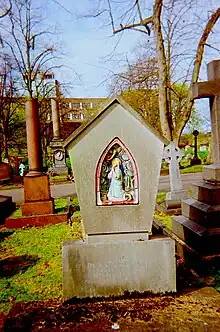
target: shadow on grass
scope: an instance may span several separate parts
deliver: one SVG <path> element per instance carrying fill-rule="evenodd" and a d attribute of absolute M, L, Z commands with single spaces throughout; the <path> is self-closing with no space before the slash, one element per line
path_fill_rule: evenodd
<path fill-rule="evenodd" d="M 29 268 L 35 265 L 39 258 L 37 255 L 23 255 L 21 256 L 13 256 L 0 260 L 0 278 L 9 277 L 11 277 L 17 274 L 21 274 L 23 273 Z"/>
<path fill-rule="evenodd" d="M 14 231 L 7 231 L 5 232 L 0 232 L 0 242 L 4 240 L 8 237 L 14 233 Z"/>

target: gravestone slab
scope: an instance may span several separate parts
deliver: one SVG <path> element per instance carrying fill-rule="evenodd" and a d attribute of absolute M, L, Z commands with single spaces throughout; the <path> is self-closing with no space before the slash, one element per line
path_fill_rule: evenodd
<path fill-rule="evenodd" d="M 65 241 L 63 245 L 63 269 L 64 291 L 64 299 L 94 297 L 103 297 L 124 295 L 124 291 L 133 292 L 143 292 L 147 291 L 155 293 L 159 293 L 172 292 L 176 291 L 175 258 L 175 245 L 174 241 L 168 238 L 155 238 L 150 240 L 139 239 L 134 235 L 132 240 L 129 235 L 123 235 L 119 234 L 116 239 L 112 236 L 108 235 L 102 236 L 89 236 L 86 241 Z"/>
<path fill-rule="evenodd" d="M 15 210 L 16 206 L 14 202 L 12 202 L 12 197 L 8 196 L 4 196 L 0 195 L 0 223 L 3 223 L 6 218 Z"/>
<path fill-rule="evenodd" d="M 113 296 L 121 295 L 127 291 L 131 292 L 135 291 L 142 292 L 149 291 L 157 293 L 175 291 L 175 258 L 174 241 L 166 238 L 149 239 L 152 227 L 152 221 L 156 200 L 164 142 L 142 118 L 142 117 L 120 98 L 113 98 L 87 123 L 78 128 L 63 144 L 68 150 L 73 170 L 83 223 L 88 236 L 84 241 L 68 241 L 63 243 L 63 286 L 65 299 L 76 297 L 82 298 L 86 297 Z"/>
<path fill-rule="evenodd" d="M 68 150 L 75 179 L 76 188 L 80 206 L 83 221 L 88 234 L 143 231 L 150 232 L 152 225 L 152 218 L 154 211 L 164 143 L 161 140 L 151 129 L 138 114 L 127 105 L 123 108 L 124 102 L 122 104 L 115 100 L 90 123 L 88 127 L 82 126 L 77 130 L 64 143 Z M 130 162 L 136 166 L 132 167 L 137 174 L 136 180 L 134 175 L 133 182 L 138 181 L 134 186 L 137 193 L 133 201 L 126 200 L 105 202 L 101 205 L 98 197 L 100 183 L 99 167 L 104 166 L 109 168 L 109 175 L 113 162 L 111 152 L 117 146 L 127 153 L 127 156 L 131 155 Z M 121 159 L 120 168 L 123 163 L 123 156 L 116 152 L 117 159 Z M 108 154 L 110 160 L 109 164 L 105 165 Z M 101 181 L 106 180 L 102 177 Z M 101 161 L 102 165 L 98 162 Z"/>
<path fill-rule="evenodd" d="M 10 168 L 9 164 L 5 163 L 0 163 L 0 184 L 5 181 L 10 180 L 11 177 L 10 172 Z"/>

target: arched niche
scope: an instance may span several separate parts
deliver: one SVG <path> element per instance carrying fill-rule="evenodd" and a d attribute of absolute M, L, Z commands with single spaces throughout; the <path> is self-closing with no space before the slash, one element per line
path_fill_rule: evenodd
<path fill-rule="evenodd" d="M 97 165 L 96 172 L 96 205 L 130 205 L 139 203 L 139 192 L 138 171 L 135 160 L 129 151 L 119 138 L 114 138 L 108 145 L 103 152 L 101 156 Z"/>

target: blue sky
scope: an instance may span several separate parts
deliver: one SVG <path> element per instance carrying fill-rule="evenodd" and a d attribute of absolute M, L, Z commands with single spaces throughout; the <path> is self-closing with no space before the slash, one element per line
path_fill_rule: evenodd
<path fill-rule="evenodd" d="M 59 33 L 57 38 L 61 47 L 60 48 L 63 54 L 61 62 L 67 66 L 56 72 L 56 77 L 60 82 L 70 83 L 66 92 L 67 95 L 74 97 L 103 97 L 108 95 L 108 84 L 105 80 L 115 72 L 123 71 L 123 65 L 118 59 L 127 58 L 131 60 L 135 58 L 135 48 L 142 35 L 138 32 L 128 30 L 120 34 L 113 36 L 111 26 L 106 24 L 98 19 L 81 17 L 83 13 L 88 13 L 92 9 L 93 0 L 53 0 L 55 5 L 51 7 L 49 3 L 46 13 L 48 16 L 48 21 L 51 26 L 57 24 Z M 203 62 L 200 78 L 206 81 L 206 66 L 208 62 L 216 58 L 216 53 L 211 52 L 209 48 L 207 54 Z M 202 115 L 209 116 L 209 109 L 208 100 L 199 100 L 196 104 Z M 216 8 L 219 0 L 202 0 L 206 6 L 206 1 L 209 1 L 212 7 Z M 113 51 L 115 61 L 107 61 L 108 57 Z M 219 47 L 219 37 L 217 37 L 217 42 L 215 45 Z M 199 9 L 202 10 L 201 5 L 198 9 L 199 16 Z M 218 24 L 218 32 L 220 25 Z"/>
<path fill-rule="evenodd" d="M 123 68 L 116 62 L 111 63 L 107 61 L 108 56 L 114 51 L 114 57 L 123 58 L 127 57 L 132 60 L 133 53 L 132 50 L 140 37 L 140 33 L 128 31 L 120 35 L 113 36 L 112 31 L 110 26 L 103 27 L 97 19 L 78 17 L 78 14 L 86 13 L 91 3 L 84 0 L 80 2 L 68 0 L 59 0 L 62 5 L 66 10 L 56 4 L 51 12 L 50 20 L 51 24 L 58 23 L 59 29 L 59 33 L 58 37 L 62 52 L 63 52 L 62 61 L 68 68 L 62 68 L 57 74 L 58 80 L 73 83 L 73 87 L 68 89 L 72 97 L 103 97 L 108 94 L 106 82 L 106 78 Z M 113 50 L 117 44 L 117 50 Z"/>

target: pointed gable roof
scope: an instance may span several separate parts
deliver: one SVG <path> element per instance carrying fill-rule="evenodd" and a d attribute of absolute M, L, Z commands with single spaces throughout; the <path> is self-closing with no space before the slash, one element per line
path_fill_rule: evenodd
<path fill-rule="evenodd" d="M 112 106 L 115 104 L 117 104 L 121 105 L 124 109 L 128 111 L 137 119 L 148 129 L 156 136 L 165 144 L 167 144 L 168 140 L 164 137 L 154 128 L 153 128 L 151 124 L 147 121 L 136 111 L 127 103 L 124 100 L 121 96 L 115 96 L 110 99 L 110 100 L 100 107 L 99 111 L 90 119 L 75 130 L 63 143 L 63 147 L 67 148 L 68 150 L 68 146 L 85 130 L 97 119 L 103 114 Z"/>

